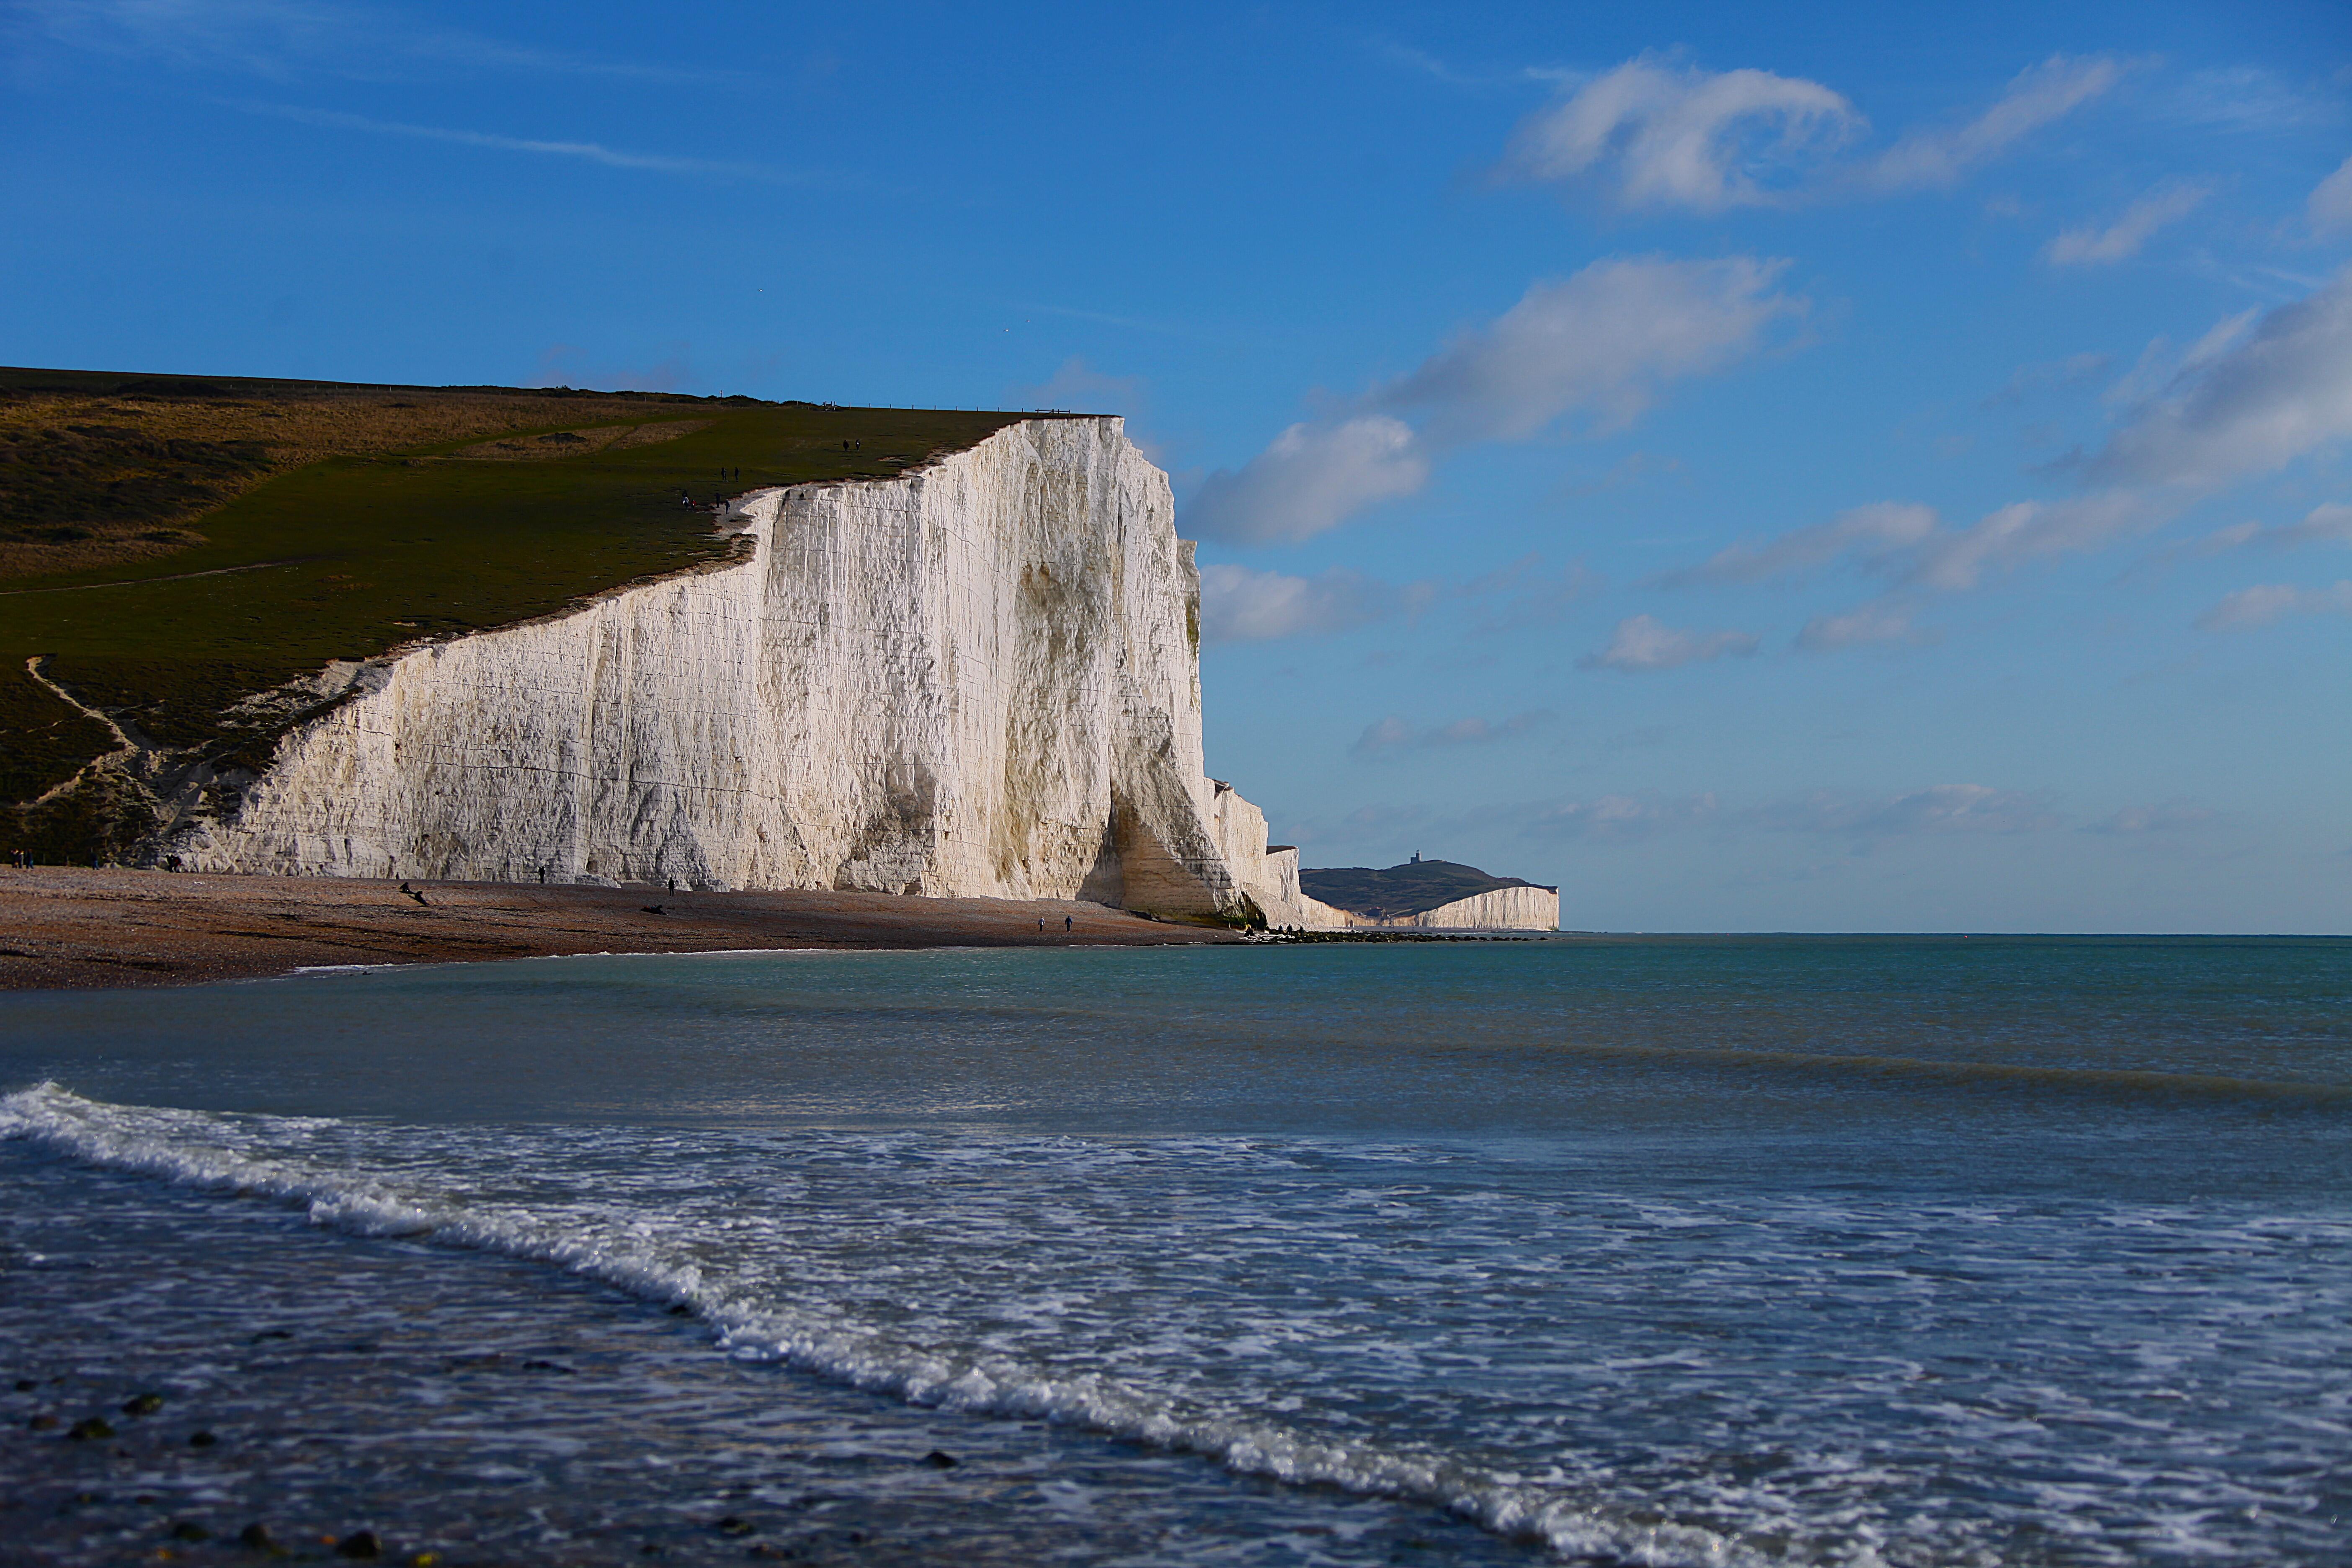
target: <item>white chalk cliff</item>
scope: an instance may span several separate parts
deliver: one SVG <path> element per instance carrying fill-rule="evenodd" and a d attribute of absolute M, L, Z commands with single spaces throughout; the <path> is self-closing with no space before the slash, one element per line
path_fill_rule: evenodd
<path fill-rule="evenodd" d="M 1528 931 L 1558 931 L 1560 906 L 1557 889 L 1537 886 L 1512 886 L 1475 894 L 1432 909 L 1409 915 L 1376 917 L 1351 911 L 1336 911 L 1348 926 L 1389 929 Z"/>
<path fill-rule="evenodd" d="M 1177 539 L 1170 483 L 1108 416 L 1022 420 L 969 448 L 894 479 L 766 489 L 740 499 L 729 521 L 740 531 L 734 561 L 606 595 L 560 615 L 334 667 L 306 684 L 306 698 L 342 691 L 345 700 L 283 737 L 268 769 L 224 815 L 185 815 L 160 849 L 195 869 L 758 889 L 859 889 L 945 896 L 1086 899 L 1171 918 L 1327 926 L 1341 920 L 1298 891 L 1296 851 L 1267 852 L 1264 815 L 1204 773 L 1197 650 L 1198 579 L 1191 544 Z"/>

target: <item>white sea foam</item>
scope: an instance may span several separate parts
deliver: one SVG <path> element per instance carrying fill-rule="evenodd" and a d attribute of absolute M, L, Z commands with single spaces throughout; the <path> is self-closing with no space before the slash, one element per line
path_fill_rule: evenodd
<path fill-rule="evenodd" d="M 285 1147 L 289 1135 L 340 1133 L 344 1149 L 363 1153 L 368 1131 L 331 1119 L 226 1115 L 175 1108 L 121 1106 L 89 1100 L 51 1082 L 0 1098 L 0 1137 L 21 1138 L 103 1168 L 147 1174 L 210 1192 L 302 1205 L 313 1223 L 357 1236 L 423 1239 L 554 1265 L 653 1300 L 691 1306 L 738 1354 L 778 1361 L 929 1406 L 1049 1419 L 1213 1458 L 1241 1473 L 1436 1504 L 1502 1534 L 1541 1542 L 1568 1555 L 1602 1555 L 1663 1568 L 1746 1568 L 1769 1560 L 1727 1533 L 1687 1525 L 1613 1519 L 1609 1509 L 1432 1450 L 1332 1439 L 1244 1410 L 1094 1371 L 1065 1373 L 980 1344 L 923 1345 L 844 1315 L 798 1310 L 730 1287 L 725 1270 L 676 1245 L 656 1222 L 582 1203 L 482 1202 L 414 1171 L 371 1174 Z M 1874 1551 L 1843 1557 L 1857 1568 L 1875 1568 Z"/>
<path fill-rule="evenodd" d="M 658 1301 L 689 1303 L 738 1356 L 778 1360 L 929 1406 L 1048 1418 L 1212 1458 L 1240 1472 L 1426 1502 L 1566 1552 L 1653 1564 L 2325 1563 L 2352 1395 L 2340 1325 L 2352 1308 L 2352 1228 L 2335 1215 L 2176 1202 L 1897 1196 L 1797 1188 L 1584 1190 L 1557 1167 L 1415 1142 L 1199 1135 L 1137 1140 L 939 1131 L 771 1131 L 564 1124 L 403 1126 L 105 1104 L 48 1084 L 0 1100 L 0 1131 L 105 1167 L 302 1206 L 316 1223 L 355 1234 L 415 1237 L 557 1265 Z"/>

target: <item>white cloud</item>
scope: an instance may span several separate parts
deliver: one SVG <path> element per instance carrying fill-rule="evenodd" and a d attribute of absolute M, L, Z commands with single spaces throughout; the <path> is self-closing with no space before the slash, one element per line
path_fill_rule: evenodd
<path fill-rule="evenodd" d="M 1849 647 L 1894 642 L 1918 642 L 1927 637 L 1915 628 L 1913 609 L 1881 600 L 1868 603 L 1844 614 L 1815 616 L 1800 630 L 1795 646 L 1808 651 L 1832 651 Z"/>
<path fill-rule="evenodd" d="M 1754 69 L 1713 72 L 1643 56 L 1577 85 L 1568 97 L 1521 121 L 1501 164 L 1504 174 L 1543 182 L 1607 182 L 1626 208 L 1677 208 L 1704 213 L 1786 202 L 1827 188 L 1840 173 L 1829 166 L 1837 148 L 1864 128 L 1864 121 L 1843 96 L 1819 82 Z M 1842 171 L 1848 189 L 1882 192 L 1954 185 L 1963 175 L 2111 89 L 2128 67 L 2112 57 L 2053 58 L 2019 73 L 1998 100 L 1963 125 L 1913 132 L 1876 157 Z"/>
<path fill-rule="evenodd" d="M 1917 503 L 1877 502 L 1849 510 L 1825 523 L 1806 526 L 1758 544 L 1743 542 L 1725 548 L 1699 565 L 1664 574 L 1656 580 L 1661 586 L 1683 586 L 1709 583 L 1748 583 L 1817 569 L 1851 555 L 1866 562 L 1882 561 L 1898 551 L 1919 544 L 1935 533 L 1939 522 L 1934 509 Z"/>
<path fill-rule="evenodd" d="M 1353 629 L 1391 616 L 1414 603 L 1414 594 L 1343 568 L 1332 568 L 1309 578 L 1221 563 L 1202 568 L 1202 636 L 1204 643 L 1269 640 L 1304 634 L 1329 634 Z"/>
<path fill-rule="evenodd" d="M 1866 173 L 1866 183 L 1882 189 L 1950 186 L 1970 169 L 2002 153 L 2028 135 L 2109 89 L 2121 77 L 2126 67 L 2106 56 L 2075 58 L 2055 56 L 2013 78 L 2004 96 L 1974 120 L 1954 129 L 1912 133 L 1876 159 Z"/>
<path fill-rule="evenodd" d="M 2322 614 L 2352 615 L 2352 580 L 2344 580 L 2324 589 L 2308 589 L 2288 584 L 2254 585 L 2228 595 L 2197 620 L 2196 626 L 2207 630 L 2252 629 L 2270 625 L 2291 616 Z"/>
<path fill-rule="evenodd" d="M 2239 549 L 2274 551 L 2294 548 L 2308 543 L 2338 543 L 2352 545 L 2352 505 L 2325 502 L 2296 522 L 2266 527 L 2249 521 L 2219 530 L 2189 548 L 2201 554 L 2214 554 Z"/>
<path fill-rule="evenodd" d="M 1533 837 L 1586 837 L 1610 841 L 1626 841 L 1645 838 L 1665 831 L 1701 824 L 1714 817 L 1719 809 L 1716 795 L 1710 794 L 1672 800 L 1646 795 L 1611 795 L 1588 801 L 1559 801 L 1505 809 L 1500 815 L 1517 818 L 1521 834 Z"/>
<path fill-rule="evenodd" d="M 2164 519 L 2163 510 L 2137 493 L 2116 490 L 2059 501 L 2027 500 L 2001 507 L 1966 527 L 1947 527 L 1933 509 L 1917 503 L 1884 502 L 1853 509 L 1825 523 L 1801 528 L 1762 542 L 1733 544 L 1697 566 L 1664 574 L 1654 581 L 1662 586 L 1752 582 L 1845 563 L 1906 588 L 1954 592 L 1974 589 L 1989 577 L 2036 558 L 2089 552 L 2152 527 Z M 1908 635 L 1907 621 L 1897 626 L 1893 607 L 1883 605 L 1817 621 L 1806 630 L 1803 645 L 1818 648 Z"/>
<path fill-rule="evenodd" d="M 2057 502 L 2032 500 L 2003 506 L 1965 529 L 1937 531 L 1919 542 L 1901 576 L 1907 583 L 1944 591 L 1962 591 L 1978 587 L 1988 574 L 2009 570 L 2028 560 L 2062 554 L 2092 552 L 2121 538 L 2142 532 L 2162 521 L 2163 513 L 2143 498 L 2126 491 L 2112 491 Z"/>
<path fill-rule="evenodd" d="M 1679 206 L 1703 212 L 1774 202 L 1820 152 L 1842 142 L 1862 121 L 1844 97 L 1818 83 L 1753 69 L 1717 72 L 1663 64 L 1645 55 L 1584 83 L 1567 98 L 1522 121 L 1505 161 L 1507 171 L 1538 181 L 1570 181 L 1613 174 L 1617 199 L 1629 207 Z"/>
<path fill-rule="evenodd" d="M 2313 230 L 2325 233 L 2352 226 L 2352 157 L 2347 157 L 2344 163 L 2321 182 L 2307 197 L 2306 215 Z"/>
<path fill-rule="evenodd" d="M 1472 631 L 1489 635 L 1556 623 L 1569 606 L 1601 586 L 1604 580 L 1579 563 L 1547 571 L 1539 553 L 1531 552 L 1501 568 L 1465 581 L 1429 577 L 1398 586 L 1341 567 L 1307 577 L 1223 563 L 1202 567 L 1203 637 L 1207 642 L 1241 641 L 1342 632 L 1400 616 L 1416 617 L 1443 605 L 1463 605 Z"/>
<path fill-rule="evenodd" d="M 1554 721 L 1556 715 L 1547 710 L 1533 710 L 1492 721 L 1477 715 L 1438 726 L 1418 727 L 1393 714 L 1368 726 L 1350 750 L 1360 757 L 1375 757 L 1402 752 L 1488 743 L 1512 738 Z"/>
<path fill-rule="evenodd" d="M 1417 491 L 1426 480 L 1430 460 L 1412 427 L 1389 416 L 1364 414 L 1335 422 L 1294 424 L 1240 470 L 1212 473 L 1186 508 L 1186 523 L 1201 536 L 1252 544 L 1297 542 L 1326 531 L 1365 507 Z"/>
<path fill-rule="evenodd" d="M 2148 401 L 2172 382 L 2213 362 L 2242 337 L 2263 313 L 2258 305 L 2218 321 L 2185 352 L 2175 357 L 2168 339 L 2159 335 L 2148 343 L 2133 367 L 2101 394 L 2101 402 L 2109 408 L 2127 409 Z"/>
<path fill-rule="evenodd" d="M 2254 66 L 2235 65 L 2192 71 L 2162 99 L 2158 112 L 2173 124 L 2267 136 L 2290 135 L 2336 123 L 2340 116 L 2336 105 L 2326 98 L 2305 93 L 2273 74 Z"/>
<path fill-rule="evenodd" d="M 2149 480 L 2203 487 L 2271 472 L 2310 452 L 2352 436 L 2352 268 L 2347 268 L 2306 298 L 2270 310 L 2248 332 L 2232 319 L 2227 348 L 2200 344 L 2159 391 L 2146 399 L 2098 455 L 2079 465 L 2092 478 L 2104 480 Z"/>
<path fill-rule="evenodd" d="M 1646 257 L 1602 259 L 1566 279 L 1536 283 L 1503 317 L 1457 338 L 1410 374 L 1376 393 L 1373 403 L 1392 412 L 1424 411 L 1430 439 L 1442 447 L 1467 440 L 1525 438 L 1573 412 L 1590 416 L 1601 430 L 1622 428 L 1647 408 L 1665 383 L 1718 371 L 1753 352 L 1776 319 L 1803 311 L 1805 301 L 1773 290 L 1786 262 L 1742 257 L 1707 262 Z"/>
<path fill-rule="evenodd" d="M 1374 390 L 1340 416 L 1292 426 L 1241 468 L 1213 473 L 1186 508 L 1184 523 L 1202 536 L 1247 543 L 1296 542 L 1327 531 L 1363 508 L 1419 490 L 1436 455 L 1468 441 L 1526 438 L 1573 414 L 1588 415 L 1597 430 L 1616 430 L 1638 416 L 1670 382 L 1719 370 L 1755 351 L 1773 321 L 1803 311 L 1805 301 L 1772 289 L 1786 263 L 1747 258 L 1706 262 L 1622 257 L 1596 262 L 1567 279 L 1536 283 L 1503 317 L 1458 337 L 1409 374 Z"/>
<path fill-rule="evenodd" d="M 1620 622 L 1607 648 L 1579 659 L 1580 668 L 1613 669 L 1622 673 L 1659 671 L 1727 657 L 1746 657 L 1756 653 L 1759 640 L 1752 635 L 1728 630 L 1704 633 L 1669 627 L 1648 615 L 1638 615 Z"/>
<path fill-rule="evenodd" d="M 2042 796 L 2032 794 L 1969 784 L 1938 785 L 1890 797 L 1857 798 L 1823 791 L 1800 800 L 1769 805 L 1748 814 L 1750 821 L 1767 828 L 1810 833 L 1879 837 L 1939 834 L 2017 834 L 2048 829 L 2061 824 Z"/>
<path fill-rule="evenodd" d="M 2116 222 L 2104 229 L 2086 227 L 2065 231 L 2052 241 L 2045 253 L 2047 260 L 2055 267 L 2111 264 L 2133 258 L 2159 228 L 2189 214 L 2211 194 L 2210 185 L 2178 185 L 2151 194 L 2132 204 Z"/>

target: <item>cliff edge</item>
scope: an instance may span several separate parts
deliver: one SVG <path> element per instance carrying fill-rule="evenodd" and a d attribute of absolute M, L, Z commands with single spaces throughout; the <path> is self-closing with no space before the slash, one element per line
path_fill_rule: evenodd
<path fill-rule="evenodd" d="M 265 770 L 231 790 L 189 784 L 140 858 L 203 870 L 750 889 L 829 889 L 1001 898 L 1078 898 L 1167 918 L 1232 924 L 1328 924 L 1298 891 L 1295 854 L 1267 853 L 1263 816 L 1203 771 L 1198 667 L 1198 578 L 1190 544 L 1176 538 L 1168 477 L 1137 452 L 1116 417 L 1028 418 L 896 478 L 760 489 L 736 499 L 721 521 L 738 535 L 729 562 L 609 593 L 552 616 L 331 666 L 280 695 L 318 713 L 280 737 Z"/>

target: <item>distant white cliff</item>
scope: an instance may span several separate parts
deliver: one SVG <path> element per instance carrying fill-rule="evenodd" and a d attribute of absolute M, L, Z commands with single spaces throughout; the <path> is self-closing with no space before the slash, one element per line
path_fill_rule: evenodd
<path fill-rule="evenodd" d="M 1526 931 L 1558 931 L 1559 921 L 1559 898 L 1557 889 L 1521 885 L 1478 893 L 1421 912 L 1380 918 L 1344 911 L 1343 918 L 1349 925 L 1391 929 Z"/>
<path fill-rule="evenodd" d="M 614 593 L 554 616 L 329 668 L 303 694 L 347 699 L 282 739 L 268 769 L 226 812 L 207 816 L 192 798 L 159 850 L 196 869 L 748 889 L 858 889 L 944 896 L 1079 898 L 1181 919 L 1331 927 L 1345 918 L 1299 892 L 1296 850 L 1267 851 L 1264 815 L 1203 771 L 1193 547 L 1175 536 L 1170 482 L 1107 416 L 1024 420 L 962 451 L 888 480 L 823 483 L 756 492 L 738 502 L 734 562 Z"/>
<path fill-rule="evenodd" d="M 1409 862 L 1383 869 L 1359 868 L 1313 869 L 1299 875 L 1305 892 L 1319 898 L 1337 923 L 1351 927 L 1470 930 L 1558 930 L 1559 911 L 1558 889 L 1492 875 L 1474 866 L 1441 859 L 1425 860 L 1416 853 Z"/>

